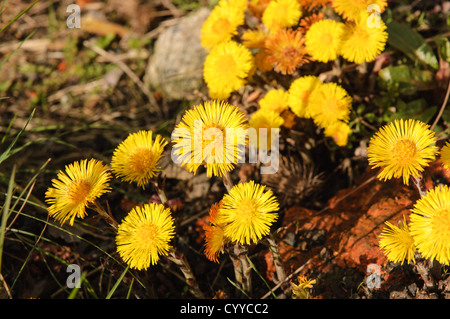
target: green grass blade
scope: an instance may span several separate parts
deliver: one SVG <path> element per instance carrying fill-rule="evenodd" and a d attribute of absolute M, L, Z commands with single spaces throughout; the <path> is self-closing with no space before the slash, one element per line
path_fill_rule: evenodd
<path fill-rule="evenodd" d="M 41 0 L 36 0 L 25 9 L 18 14 L 7 24 L 0 30 L 0 34 L 2 32 L 6 29 L 13 23 L 17 20 L 24 14 L 30 10 L 36 3 L 40 1 Z"/>
<path fill-rule="evenodd" d="M 255 271 L 265 284 L 271 293 L 275 300 L 277 298 L 275 294 L 270 286 L 264 278 L 257 269 L 253 263 L 247 255 L 246 256 L 246 257 L 252 269 Z"/>
<path fill-rule="evenodd" d="M 5 202 L 3 206 L 2 211 L 0 229 L 0 272 L 1 274 L 2 261 L 3 249 L 4 245 L 4 241 L 6 230 L 6 226 L 10 213 L 10 208 L 13 191 L 14 186 L 15 172 L 16 169 L 14 165 L 13 167 L 9 183 Z"/>
<path fill-rule="evenodd" d="M 228 277 L 227 276 L 227 280 L 237 289 L 244 295 L 248 298 L 251 299 L 249 295 L 237 284 L 234 282 Z"/>
<path fill-rule="evenodd" d="M 106 299 L 110 299 L 123 279 L 125 275 L 128 271 L 129 269 L 129 265 L 127 265 L 127 266 L 115 284 L 109 292 L 107 296 L 106 295 Z"/>
<path fill-rule="evenodd" d="M 14 139 L 5 151 L 1 154 L 0 155 L 0 164 L 6 159 L 10 156 L 10 153 L 12 149 L 21 135 L 23 133 L 33 117 L 35 112 L 35 110 L 34 108 L 26 123 L 24 126 L 18 133 Z"/>

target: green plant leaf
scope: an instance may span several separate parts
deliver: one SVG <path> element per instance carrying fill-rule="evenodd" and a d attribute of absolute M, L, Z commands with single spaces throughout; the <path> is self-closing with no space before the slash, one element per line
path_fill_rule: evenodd
<path fill-rule="evenodd" d="M 401 51 L 412 60 L 420 62 L 437 70 L 439 67 L 438 59 L 432 49 L 421 35 L 412 29 L 410 27 L 407 23 L 401 23 L 394 21 L 387 23 L 387 31 L 389 35 L 388 40 L 389 45 Z"/>
<path fill-rule="evenodd" d="M 435 88 L 434 74 L 430 71 L 424 70 L 420 70 L 411 66 L 405 65 L 400 65 L 398 66 L 391 66 L 384 68 L 379 72 L 379 76 L 381 80 L 385 82 L 388 87 L 393 87 L 397 88 L 400 93 L 407 94 L 413 94 L 417 92 L 417 91 L 430 90 Z"/>
<path fill-rule="evenodd" d="M 411 118 L 427 123 L 432 120 L 433 116 L 437 113 L 437 106 L 433 106 L 429 107 L 427 101 L 424 99 L 419 99 L 406 103 L 400 100 L 397 106 L 397 112 L 393 114 L 391 120 L 398 119 L 402 119 L 406 120 Z"/>
<path fill-rule="evenodd" d="M 433 38 L 438 47 L 438 51 L 440 58 L 447 62 L 450 63 L 450 43 L 449 39 L 442 36 L 442 35 L 438 35 Z"/>

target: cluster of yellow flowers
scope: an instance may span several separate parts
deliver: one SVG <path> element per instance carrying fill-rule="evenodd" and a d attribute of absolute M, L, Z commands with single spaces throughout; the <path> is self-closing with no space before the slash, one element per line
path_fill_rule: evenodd
<path fill-rule="evenodd" d="M 135 183 L 142 188 L 151 183 L 158 189 L 162 204 L 153 203 L 133 208 L 120 224 L 112 223 L 117 231 L 116 241 L 118 253 L 130 267 L 140 270 L 157 263 L 160 255 L 167 255 L 172 248 L 171 241 L 175 234 L 174 219 L 169 208 L 165 205 L 167 198 L 156 182 L 156 174 L 161 171 L 159 164 L 167 141 L 158 134 L 153 140 L 153 131 L 140 131 L 130 134 L 115 150 L 112 157 L 110 168 L 96 159 L 84 160 L 66 166 L 65 172 L 60 171 L 56 180 L 46 193 L 49 215 L 64 224 L 68 219 L 73 226 L 75 218 L 85 218 L 87 208 L 93 209 L 108 220 L 113 219 L 110 213 L 104 212 L 97 200 L 101 195 L 111 190 L 109 183 L 112 173 L 125 182 Z M 187 111 L 174 131 L 173 152 L 177 161 L 189 171 L 195 174 L 200 166 L 205 166 L 209 177 L 213 176 L 226 177 L 243 155 L 241 147 L 247 145 L 246 130 L 247 126 L 245 114 L 237 107 L 221 101 L 210 101 L 202 105 L 198 105 Z M 270 189 L 264 193 L 265 187 L 252 181 L 231 187 L 220 203 L 212 206 L 209 219 L 211 224 L 205 227 L 206 240 L 205 255 L 211 260 L 217 260 L 217 256 L 225 244 L 231 242 L 241 244 L 255 243 L 269 232 L 271 226 L 278 216 L 276 212 L 279 208 L 277 200 Z M 211 142 L 206 132 L 210 127 L 221 132 Z M 196 133 L 196 127 L 199 123 L 204 130 Z M 232 135 L 228 134 L 230 128 L 235 129 Z"/>
<path fill-rule="evenodd" d="M 263 74 L 272 71 L 284 75 L 293 75 L 294 79 L 288 89 L 280 86 L 269 90 L 259 102 L 260 108 L 253 114 L 249 124 L 256 129 L 267 128 L 270 135 L 270 128 L 291 127 L 293 117 L 312 118 L 316 124 L 323 128 L 325 136 L 330 137 L 340 146 L 346 146 L 351 129 L 347 124 L 351 107 L 352 99 L 342 87 L 335 83 L 323 83 L 313 75 L 297 75 L 302 66 L 313 61 L 328 62 L 336 59 L 340 56 L 351 62 L 360 63 L 373 61 L 384 49 L 387 38 L 386 27 L 380 17 L 367 11 L 370 6 L 376 6 L 377 14 L 382 13 L 387 5 L 387 0 L 363 0 L 359 1 L 339 0 L 220 0 L 204 23 L 201 30 L 201 43 L 208 52 L 204 65 L 204 78 L 209 90 L 209 96 L 213 99 L 226 99 L 235 91 L 245 86 L 258 71 Z M 326 18 L 322 12 L 325 7 L 333 8 L 334 15 Z M 266 147 L 271 148 L 270 138 Z"/>
<path fill-rule="evenodd" d="M 396 262 L 414 262 L 416 249 L 425 258 L 436 260 L 442 264 L 450 265 L 450 190 L 448 186 L 439 185 L 432 189 L 427 191 L 420 190 L 421 197 L 415 204 L 411 212 L 409 226 L 405 218 L 397 227 L 388 222 L 380 237 L 380 246 L 390 261 Z M 373 168 L 381 167 L 382 169 L 378 176 L 381 180 L 388 180 L 392 178 L 401 178 L 405 184 L 409 184 L 410 178 L 419 188 L 422 171 L 436 158 L 440 150 L 440 159 L 447 170 L 450 166 L 450 142 L 445 143 L 441 150 L 435 145 L 436 141 L 435 132 L 430 129 L 428 125 L 417 120 L 410 119 L 408 120 L 396 120 L 382 127 L 371 140 L 368 149 L 368 159 Z"/>

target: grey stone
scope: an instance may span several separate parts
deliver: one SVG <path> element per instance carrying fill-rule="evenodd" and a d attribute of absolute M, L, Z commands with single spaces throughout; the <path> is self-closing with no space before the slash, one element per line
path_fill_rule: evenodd
<path fill-rule="evenodd" d="M 203 82 L 203 66 L 207 51 L 201 46 L 200 37 L 200 31 L 203 23 L 209 15 L 210 10 L 206 8 L 202 8 L 182 18 L 179 23 L 163 31 L 155 43 L 154 52 L 150 59 L 144 81 L 151 89 L 160 91 L 166 99 L 170 100 L 189 99 L 193 97 L 193 91 L 201 89 Z"/>

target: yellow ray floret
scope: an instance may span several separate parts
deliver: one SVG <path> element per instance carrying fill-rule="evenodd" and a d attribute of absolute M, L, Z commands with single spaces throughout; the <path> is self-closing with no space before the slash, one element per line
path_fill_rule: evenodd
<path fill-rule="evenodd" d="M 395 262 L 400 262 L 402 265 L 406 260 L 406 262 L 415 261 L 415 257 L 414 257 L 416 249 L 412 235 L 406 222 L 406 218 L 404 218 L 403 222 L 399 222 L 398 226 L 393 225 L 389 222 L 385 222 L 386 226 L 383 230 L 380 236 L 380 240 L 379 245 L 390 261 Z"/>

